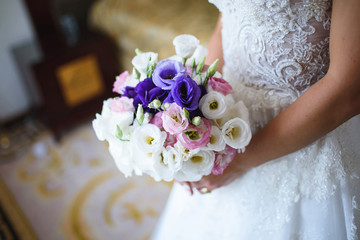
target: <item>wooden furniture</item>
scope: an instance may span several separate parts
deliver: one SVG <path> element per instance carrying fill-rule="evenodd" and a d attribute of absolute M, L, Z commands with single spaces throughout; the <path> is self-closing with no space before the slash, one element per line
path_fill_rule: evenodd
<path fill-rule="evenodd" d="M 35 78 L 40 90 L 42 102 L 40 112 L 44 114 L 48 124 L 56 136 L 60 137 L 62 133 L 85 120 L 94 118 L 96 112 L 100 112 L 103 100 L 113 95 L 112 86 L 116 75 L 120 72 L 117 57 L 117 50 L 113 42 L 105 36 L 90 30 L 87 26 L 87 14 L 93 2 L 89 0 L 80 0 L 75 2 L 70 0 L 25 0 L 32 20 L 42 53 L 43 59 L 32 66 Z"/>

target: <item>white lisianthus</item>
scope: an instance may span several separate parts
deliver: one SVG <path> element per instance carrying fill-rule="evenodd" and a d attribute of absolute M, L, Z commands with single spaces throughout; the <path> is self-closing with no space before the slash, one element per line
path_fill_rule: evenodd
<path fill-rule="evenodd" d="M 204 78 L 203 79 L 200 75 L 196 75 L 194 71 L 194 74 L 191 75 L 194 75 L 190 77 L 198 84 L 196 85 L 201 85 Z"/>
<path fill-rule="evenodd" d="M 104 117 L 110 117 L 111 115 L 111 104 L 113 100 L 113 98 L 109 98 L 109 99 L 103 101 L 103 104 L 101 114 Z"/>
<path fill-rule="evenodd" d="M 175 150 L 180 158 L 182 162 L 186 161 L 193 155 L 197 153 L 197 152 L 201 150 L 198 148 L 196 148 L 192 150 L 190 150 L 186 148 L 178 141 L 179 142 L 176 142 L 174 146 Z"/>
<path fill-rule="evenodd" d="M 229 120 L 237 117 L 242 119 L 249 124 L 250 123 L 249 118 L 249 113 L 248 109 L 242 101 L 238 101 L 236 104 L 233 100 L 228 99 L 230 100 L 226 100 L 228 108 L 227 114 L 224 115 L 221 119 L 217 119 L 216 122 L 219 126 L 223 126 Z M 231 95 L 227 95 L 226 97 L 230 96 Z"/>
<path fill-rule="evenodd" d="M 143 175 L 144 173 L 149 175 L 153 177 L 157 177 L 154 173 L 153 164 L 153 153 L 151 152 L 146 152 L 141 150 L 137 144 L 134 144 L 134 142 L 130 141 L 133 153 L 133 156 L 134 166 L 136 166 L 135 173 L 138 175 Z M 159 150 L 155 152 L 159 152 L 161 150 Z"/>
<path fill-rule="evenodd" d="M 126 86 L 135 87 L 139 82 L 132 73 L 131 75 L 127 77 L 124 85 Z"/>
<path fill-rule="evenodd" d="M 132 123 L 134 118 L 133 115 L 133 111 L 124 112 L 122 113 L 116 112 L 111 110 L 111 104 L 115 100 L 111 98 L 104 101 L 101 115 L 96 113 L 96 119 L 93 120 L 92 125 L 97 136 L 99 140 L 103 141 L 108 139 L 112 136 L 115 136 L 116 132 L 118 126 L 125 129 L 129 127 Z"/>
<path fill-rule="evenodd" d="M 222 128 L 222 133 L 225 141 L 227 145 L 231 146 L 232 148 L 239 149 L 243 151 L 245 148 L 249 143 L 251 139 L 252 135 L 249 125 L 249 124 L 242 119 L 238 118 L 234 118 L 226 122 Z"/>
<path fill-rule="evenodd" d="M 176 172 L 181 168 L 182 162 L 176 151 L 171 147 L 167 147 L 167 148 L 162 150 L 162 151 L 153 154 L 152 159 L 153 163 L 155 180 L 159 180 L 172 181 Z"/>
<path fill-rule="evenodd" d="M 223 117 L 226 113 L 227 108 L 224 95 L 220 93 L 215 91 L 211 91 L 203 96 L 200 100 L 199 102 L 199 106 L 201 111 L 207 119 L 219 119 Z"/>
<path fill-rule="evenodd" d="M 190 156 L 189 160 L 183 163 L 181 170 L 175 175 L 175 178 L 180 181 L 199 181 L 202 177 L 202 176 L 210 174 L 213 167 L 214 165 L 215 155 L 216 154 L 212 151 L 201 150 L 196 153 Z"/>
<path fill-rule="evenodd" d="M 210 139 L 209 143 L 206 145 L 206 149 L 212 150 L 215 151 L 221 151 L 225 149 L 226 145 L 226 144 L 221 131 L 217 126 L 212 126 L 211 128 Z"/>
<path fill-rule="evenodd" d="M 98 139 L 101 141 L 103 141 L 107 139 L 111 134 L 111 130 L 110 132 L 107 126 L 106 121 L 101 114 L 96 114 L 96 118 L 92 121 L 92 126 Z"/>
<path fill-rule="evenodd" d="M 151 124 L 144 124 L 134 129 L 131 139 L 131 142 L 138 147 L 139 150 L 144 152 L 147 153 L 152 153 L 157 152 L 161 150 L 163 146 L 167 136 L 166 132 L 160 130 L 160 128 L 155 125 Z"/>
<path fill-rule="evenodd" d="M 134 171 L 133 154 L 133 149 L 130 142 L 126 141 L 122 141 L 114 137 L 108 139 L 109 147 L 109 151 L 114 160 L 115 163 L 117 167 L 125 176 L 126 177 L 131 176 L 133 171 Z"/>
<path fill-rule="evenodd" d="M 186 65 L 189 66 L 190 66 L 193 60 L 194 59 L 195 59 L 195 63 L 198 64 L 203 58 L 207 56 L 208 52 L 207 48 L 203 47 L 205 46 L 199 45 L 198 45 L 192 56 L 187 60 Z"/>
<path fill-rule="evenodd" d="M 175 45 L 175 50 L 177 55 L 183 58 L 187 58 L 191 57 L 194 53 L 196 49 L 199 44 L 199 41 L 195 36 L 187 34 L 183 34 L 174 38 L 173 43 L 174 47 Z"/>
<path fill-rule="evenodd" d="M 147 75 L 147 69 L 148 65 L 159 62 L 158 61 L 158 54 L 153 52 L 146 52 L 135 56 L 132 60 L 132 63 L 135 68 L 140 72 L 141 76 L 141 80 L 145 79 Z"/>

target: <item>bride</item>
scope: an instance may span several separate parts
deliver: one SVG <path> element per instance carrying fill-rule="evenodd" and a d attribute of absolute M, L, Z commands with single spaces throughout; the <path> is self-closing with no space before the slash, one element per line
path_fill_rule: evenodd
<path fill-rule="evenodd" d="M 236 92 L 236 99 L 244 101 L 250 110 L 251 126 L 255 135 L 244 153 L 238 155 L 221 176 L 208 175 L 197 182 L 183 182 L 174 186 L 164 213 L 152 239 L 250 239 L 317 239 L 330 240 L 357 239 L 360 235 L 360 155 L 357 149 L 360 141 L 360 106 L 360 1 L 356 0 L 209 0 L 219 8 L 221 16 L 209 44 L 208 63 L 217 58 L 222 59 L 224 79 L 229 80 Z"/>

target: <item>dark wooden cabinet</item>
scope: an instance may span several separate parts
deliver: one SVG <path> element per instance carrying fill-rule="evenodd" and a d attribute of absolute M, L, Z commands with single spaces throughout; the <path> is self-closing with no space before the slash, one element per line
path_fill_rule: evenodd
<path fill-rule="evenodd" d="M 115 77 L 119 73 L 118 50 L 113 42 L 107 37 L 88 28 L 87 23 L 87 14 L 93 1 L 85 0 L 72 1 L 62 0 L 25 0 L 28 9 L 36 32 L 43 58 L 32 66 L 33 73 L 41 94 L 42 103 L 40 108 L 53 132 L 58 138 L 66 130 L 81 122 L 95 117 L 95 113 L 101 111 L 102 103 L 106 98 L 113 96 L 112 87 Z"/>

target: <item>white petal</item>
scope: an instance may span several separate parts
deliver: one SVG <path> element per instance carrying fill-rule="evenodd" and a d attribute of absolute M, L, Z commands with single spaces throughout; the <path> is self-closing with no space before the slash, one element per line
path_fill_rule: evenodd
<path fill-rule="evenodd" d="M 132 149 L 129 142 L 123 142 L 115 138 L 111 138 L 108 140 L 109 146 L 109 151 L 114 160 L 115 163 L 118 168 L 126 177 L 131 176 L 134 169 L 134 164 L 132 159 L 133 153 Z"/>
<path fill-rule="evenodd" d="M 132 135 L 131 141 L 137 146 L 139 150 L 144 152 L 147 153 L 152 153 L 160 151 L 163 146 L 167 136 L 166 132 L 161 131 L 156 125 L 150 124 L 144 124 L 139 127 L 135 128 L 135 129 Z"/>
<path fill-rule="evenodd" d="M 188 161 L 184 162 L 182 167 L 180 171 L 175 175 L 175 178 L 180 181 L 196 181 L 200 180 L 202 176 L 210 174 L 214 164 L 215 156 L 214 152 L 212 151 L 206 151 L 202 150 L 194 154 L 190 157 Z"/>
<path fill-rule="evenodd" d="M 174 38 L 173 43 L 175 47 L 176 53 L 179 56 L 183 58 L 187 58 L 191 57 L 194 53 L 198 45 L 199 45 L 199 41 L 195 36 L 187 34 L 182 34 L 184 35 L 180 35 Z"/>
<path fill-rule="evenodd" d="M 158 54 L 153 52 L 146 52 L 135 56 L 132 60 L 132 63 L 133 65 L 142 75 L 147 73 L 147 67 L 149 63 L 157 62 L 158 58 Z"/>
<path fill-rule="evenodd" d="M 215 91 L 211 91 L 203 96 L 200 100 L 199 103 L 200 109 L 201 111 L 207 119 L 217 119 L 221 118 L 226 114 L 227 108 L 225 100 L 225 96 L 220 93 Z M 213 107 L 214 104 L 216 104 L 216 107 Z"/>
<path fill-rule="evenodd" d="M 223 127 L 222 128 L 222 132 L 225 142 L 230 146 L 236 149 L 242 149 L 248 145 L 252 137 L 251 130 L 248 123 L 243 120 L 239 118 L 234 118 L 225 123 Z"/>
<path fill-rule="evenodd" d="M 217 126 L 212 126 L 211 132 L 210 135 L 210 142 L 207 144 L 207 148 L 210 150 L 217 151 L 221 151 L 225 149 L 226 145 L 226 144 L 221 131 Z"/>

